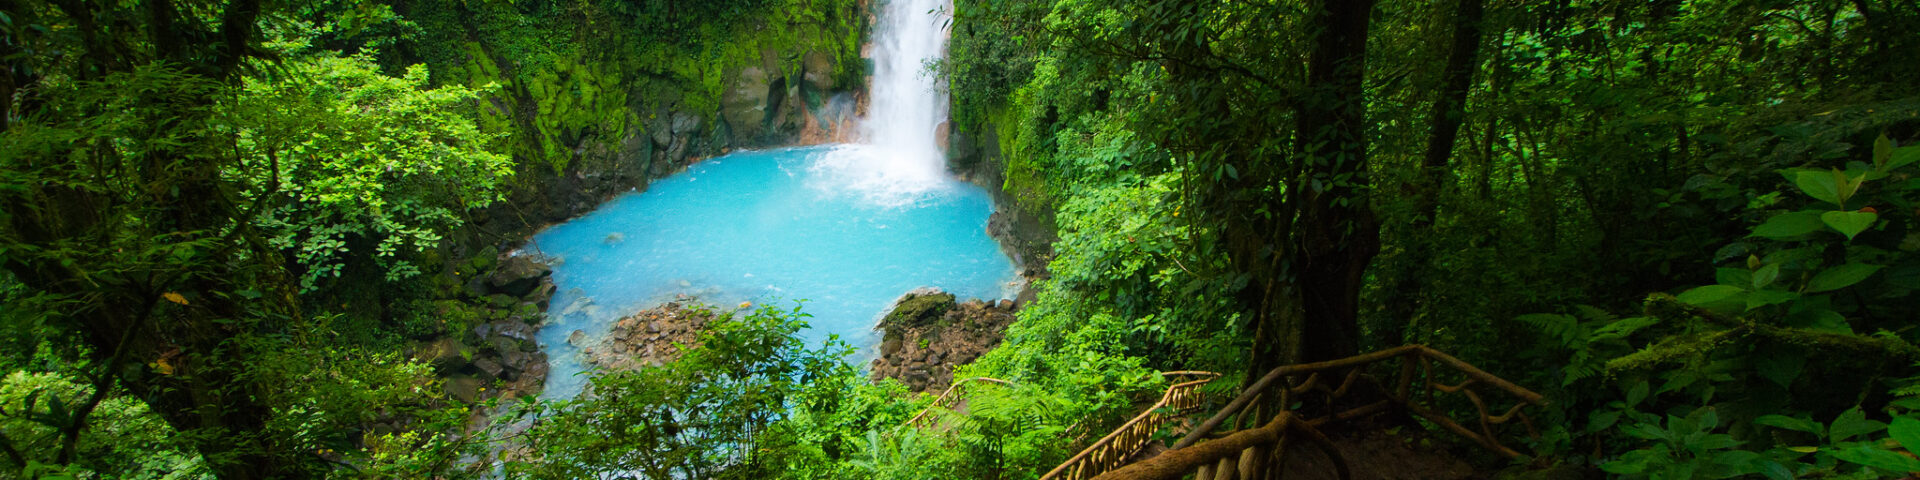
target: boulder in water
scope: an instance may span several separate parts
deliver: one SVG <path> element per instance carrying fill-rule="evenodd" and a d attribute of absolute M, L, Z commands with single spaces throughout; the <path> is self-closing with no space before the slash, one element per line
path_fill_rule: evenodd
<path fill-rule="evenodd" d="M 551 273 L 550 268 L 524 255 L 515 255 L 501 263 L 489 279 L 489 284 L 495 291 L 514 297 L 522 297 L 531 293 L 540 284 L 540 280 Z"/>

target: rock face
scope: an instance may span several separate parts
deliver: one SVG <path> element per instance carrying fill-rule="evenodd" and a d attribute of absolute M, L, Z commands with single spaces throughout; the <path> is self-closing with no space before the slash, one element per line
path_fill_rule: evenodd
<path fill-rule="evenodd" d="M 989 302 L 976 299 L 956 303 L 954 295 L 931 289 L 918 289 L 901 296 L 877 328 L 884 331 L 879 357 L 870 365 L 874 380 L 896 378 L 915 391 L 937 392 L 951 384 L 953 367 L 970 362 L 1000 344 L 1006 327 L 1015 320 L 1015 303 L 1006 301 Z"/>
<path fill-rule="evenodd" d="M 581 345 L 592 350 L 586 354 L 585 361 L 592 365 L 610 369 L 630 369 L 659 365 L 678 357 L 682 346 L 691 347 L 697 345 L 699 334 L 714 317 L 713 312 L 687 308 L 675 301 L 628 316 L 616 322 L 607 338 L 589 345 Z"/>
<path fill-rule="evenodd" d="M 1052 245 L 1059 240 L 1050 205 L 1033 205 L 1009 185 L 1005 178 L 1006 160 L 1000 149 L 998 126 L 989 123 L 968 128 L 948 128 L 947 140 L 950 171 L 991 193 L 995 209 L 989 216 L 987 231 L 999 244 L 1029 282 L 1047 277 L 1046 267 L 1054 255 Z M 1022 300 L 1031 300 L 1030 292 L 1022 292 Z"/>
<path fill-rule="evenodd" d="M 445 316 L 470 318 L 471 326 L 451 334 L 417 342 L 412 349 L 414 358 L 429 364 L 446 379 L 444 386 L 448 394 L 458 400 L 469 403 L 499 396 L 517 396 L 536 393 L 543 387 L 549 367 L 545 353 L 538 351 L 535 334 L 545 317 L 542 310 L 555 290 L 550 278 L 551 269 L 537 258 L 523 255 L 497 258 L 482 258 L 463 266 L 460 274 L 473 280 L 464 288 L 455 288 L 466 296 L 456 303 L 460 308 L 447 308 L 438 313 Z"/>

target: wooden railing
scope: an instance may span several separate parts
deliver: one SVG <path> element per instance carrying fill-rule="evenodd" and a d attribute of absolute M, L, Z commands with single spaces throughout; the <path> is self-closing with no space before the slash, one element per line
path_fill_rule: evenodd
<path fill-rule="evenodd" d="M 1211 372 L 1179 371 L 1160 373 L 1166 377 L 1194 376 L 1200 379 L 1179 383 L 1168 388 L 1159 401 L 1148 407 L 1141 413 L 1065 462 L 1042 476 L 1040 480 L 1078 480 L 1087 479 L 1121 466 L 1147 444 L 1161 428 L 1174 419 L 1203 406 L 1204 401 L 1199 388 L 1219 376 Z"/>
<path fill-rule="evenodd" d="M 1436 350 L 1420 345 L 1410 345 L 1337 360 L 1282 366 L 1269 371 L 1226 406 L 1191 431 L 1164 454 L 1099 475 L 1096 479 L 1132 479 L 1173 480 L 1193 474 L 1194 478 L 1220 480 L 1268 478 L 1277 471 L 1291 442 L 1299 438 L 1326 452 L 1341 479 L 1350 478 L 1344 460 L 1316 427 L 1328 422 L 1355 418 L 1399 407 L 1501 455 L 1515 458 L 1520 454 L 1499 442 L 1496 429 L 1518 421 L 1530 436 L 1538 435 L 1523 407 L 1545 404 L 1543 397 Z M 1436 394 L 1459 394 L 1475 409 L 1478 432 L 1460 424 L 1432 405 Z M 1386 398 L 1353 408 L 1337 409 L 1340 402 L 1363 380 L 1380 388 Z M 1488 403 L 1474 390 L 1474 386 L 1485 386 L 1517 398 L 1515 404 L 1497 415 L 1489 412 Z M 1397 379 L 1389 390 L 1366 374 L 1367 368 L 1390 360 L 1400 360 Z M 1279 406 L 1269 421 L 1202 443 L 1224 425 L 1237 426 L 1265 419 L 1258 406 Z M 1313 400 L 1312 406 L 1332 413 L 1312 418 L 1286 408 L 1302 400 Z M 1459 375 L 1459 383 L 1447 384 L 1435 375 L 1435 363 Z M 1331 384 L 1330 378 L 1340 378 L 1338 385 Z M 1314 393 L 1321 394 L 1313 399 L 1302 397 Z"/>
<path fill-rule="evenodd" d="M 951 410 L 965 397 L 966 387 L 978 383 L 992 383 L 1009 386 L 1013 385 L 1013 382 L 987 377 L 974 377 L 954 382 L 931 404 L 907 422 L 908 426 L 915 428 L 924 428 L 935 418 L 929 415 L 937 408 Z"/>

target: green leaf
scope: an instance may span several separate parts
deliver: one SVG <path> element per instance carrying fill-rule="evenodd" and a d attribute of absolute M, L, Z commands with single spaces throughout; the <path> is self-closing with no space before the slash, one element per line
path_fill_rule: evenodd
<path fill-rule="evenodd" d="M 1804 193 L 1816 199 L 1837 205 L 1841 205 L 1840 182 L 1836 180 L 1835 172 L 1806 169 L 1794 170 L 1792 179 L 1797 187 Z"/>
<path fill-rule="evenodd" d="M 1849 263 L 1824 270 L 1816 275 L 1807 285 L 1807 293 L 1825 292 L 1847 287 L 1859 283 L 1884 267 L 1885 266 L 1857 263 Z"/>
<path fill-rule="evenodd" d="M 1790 327 L 1834 333 L 1849 334 L 1853 333 L 1850 325 L 1842 315 L 1830 309 L 1818 308 L 1794 313 L 1786 319 Z"/>
<path fill-rule="evenodd" d="M 1647 398 L 1650 392 L 1650 387 L 1648 383 L 1643 381 L 1635 384 L 1628 392 L 1626 398 L 1626 404 L 1630 407 L 1636 406 L 1642 401 Z"/>
<path fill-rule="evenodd" d="M 1863 411 L 1857 406 L 1840 414 L 1834 421 L 1829 429 L 1831 441 L 1838 442 L 1845 441 L 1854 437 L 1880 431 L 1886 428 L 1886 425 L 1880 422 L 1866 419 Z"/>
<path fill-rule="evenodd" d="M 1920 452 L 1920 419 L 1902 416 L 1894 418 L 1888 428 L 1889 435 L 1904 448 L 1911 452 Z"/>
<path fill-rule="evenodd" d="M 1779 277 L 1780 265 L 1776 264 L 1768 264 L 1755 271 L 1752 276 L 1751 283 L 1752 287 L 1756 289 L 1763 288 L 1773 283 Z"/>
<path fill-rule="evenodd" d="M 1774 305 L 1791 301 L 1800 297 L 1797 293 L 1780 290 L 1775 290 L 1769 289 L 1750 292 L 1746 299 L 1746 310 L 1752 310 L 1765 306 Z"/>
<path fill-rule="evenodd" d="M 1890 155 L 1889 161 L 1882 167 L 1883 171 L 1896 169 L 1920 160 L 1920 145 L 1903 147 L 1893 149 Z"/>
<path fill-rule="evenodd" d="M 1586 429 L 1586 433 L 1594 433 L 1606 430 L 1616 424 L 1622 412 L 1615 410 L 1596 410 L 1590 416 L 1590 422 Z"/>
<path fill-rule="evenodd" d="M 1827 225 L 1845 236 L 1850 240 L 1860 233 L 1871 227 L 1877 220 L 1877 213 L 1850 211 L 1829 211 L 1821 214 L 1822 221 Z"/>
<path fill-rule="evenodd" d="M 1836 451 L 1832 453 L 1833 458 L 1851 463 L 1857 464 L 1884 471 L 1904 473 L 1920 472 L 1920 459 L 1916 459 L 1894 452 L 1868 445 L 1859 445 L 1852 448 Z"/>
<path fill-rule="evenodd" d="M 1824 429 L 1822 425 L 1809 419 L 1789 417 L 1776 414 L 1769 414 L 1755 419 L 1753 423 L 1760 425 L 1770 426 L 1783 429 L 1808 433 L 1818 436 L 1824 436 Z"/>
<path fill-rule="evenodd" d="M 1877 137 L 1873 144 L 1872 163 L 1877 166 L 1884 166 L 1890 158 L 1892 147 L 1890 139 L 1883 133 Z"/>
<path fill-rule="evenodd" d="M 1799 211 L 1776 215 L 1769 218 L 1761 224 L 1755 227 L 1749 236 L 1767 238 L 1779 240 L 1808 234 L 1822 229 L 1821 211 Z"/>
<path fill-rule="evenodd" d="M 1776 461 L 1764 461 L 1761 466 L 1760 473 L 1770 480 L 1792 480 L 1794 476 L 1790 468 Z"/>
<path fill-rule="evenodd" d="M 1708 285 L 1694 288 L 1678 295 L 1676 299 L 1689 304 L 1714 309 L 1736 308 L 1745 298 L 1745 289 L 1740 287 L 1724 285 Z"/>
<path fill-rule="evenodd" d="M 1721 285 L 1725 285 L 1737 287 L 1744 287 L 1751 284 L 1753 280 L 1753 271 L 1748 269 L 1738 268 L 1717 268 L 1715 276 L 1716 282 Z"/>

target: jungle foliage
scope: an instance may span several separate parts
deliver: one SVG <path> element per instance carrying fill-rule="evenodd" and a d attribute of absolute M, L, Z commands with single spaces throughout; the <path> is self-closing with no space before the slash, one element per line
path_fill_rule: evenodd
<path fill-rule="evenodd" d="M 804 309 L 725 311 L 689 353 L 657 367 L 593 374 L 589 394 L 573 400 L 503 399 L 469 406 L 452 398 L 432 365 L 399 352 L 410 341 L 464 333 L 497 312 L 451 296 L 489 260 L 451 255 L 474 211 L 504 200 L 531 175 L 568 171 L 579 139 L 645 130 L 664 105 L 713 110 L 728 76 L 769 56 L 829 51 L 842 85 L 857 84 L 866 13 L 855 0 L 324 2 L 0 0 L 0 337 L 15 347 L 0 351 L 0 478 L 466 478 L 498 473 L 536 478 L 1036 478 L 1167 387 L 1158 371 L 1221 371 L 1218 394 L 1270 367 L 1408 343 L 1430 344 L 1549 396 L 1541 431 L 1515 463 L 1454 449 L 1486 469 L 1576 468 L 1633 478 L 1870 478 L 1920 473 L 1920 328 L 1920 177 L 1920 5 L 1912 0 L 1405 1 L 955 0 L 949 58 L 932 67 L 949 81 L 957 134 L 990 143 L 1010 206 L 1059 227 L 1053 257 L 1002 346 L 956 373 L 1009 380 L 971 391 L 967 415 L 938 414 L 936 430 L 904 426 L 930 399 L 860 374 L 845 343 L 803 344 Z M 474 408 L 502 412 L 493 430 L 472 424 Z"/>

